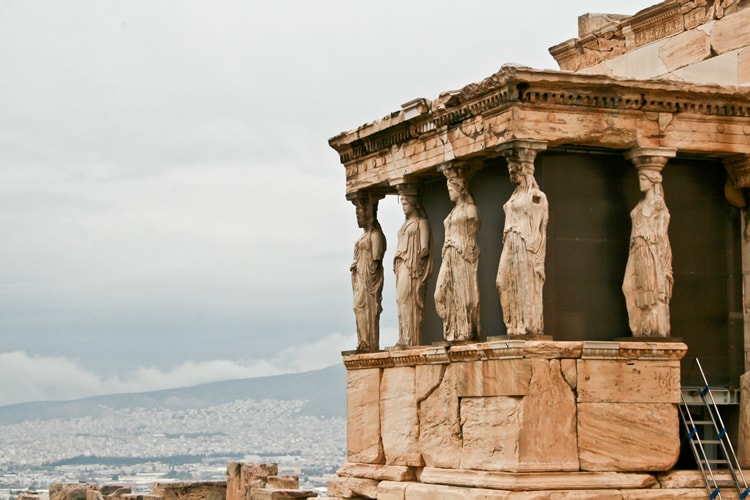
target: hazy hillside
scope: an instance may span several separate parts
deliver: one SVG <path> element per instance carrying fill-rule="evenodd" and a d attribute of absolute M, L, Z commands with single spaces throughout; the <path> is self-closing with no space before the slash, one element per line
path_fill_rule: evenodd
<path fill-rule="evenodd" d="M 176 409 L 199 408 L 247 399 L 300 400 L 308 400 L 302 411 L 304 415 L 345 416 L 346 380 L 344 365 L 335 365 L 324 369 L 301 373 L 217 382 L 189 387 L 148 392 L 98 396 L 70 401 L 55 401 L 26 403 L 4 406 L 0 406 L 0 423 L 5 424 L 15 423 L 33 419 L 46 419 L 89 416 L 95 417 L 122 409 L 135 407 Z"/>

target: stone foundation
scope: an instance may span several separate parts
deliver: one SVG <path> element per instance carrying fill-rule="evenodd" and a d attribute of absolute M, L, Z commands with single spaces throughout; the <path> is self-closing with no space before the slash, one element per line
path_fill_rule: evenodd
<path fill-rule="evenodd" d="M 380 500 L 493 500 L 497 499 L 526 500 L 634 500 L 705 499 L 709 496 L 699 471 L 679 471 L 668 473 L 529 473 L 523 474 L 462 471 L 457 474 L 424 470 L 429 473 L 421 482 L 379 481 L 377 487 L 357 496 L 328 497 L 333 498 L 376 498 Z M 721 488 L 722 499 L 739 499 L 738 493 L 728 488 Z M 347 488 L 341 486 L 350 482 L 345 478 L 337 478 L 335 492 L 341 492 Z M 729 481 L 729 474 L 719 474 L 716 479 Z"/>
<path fill-rule="evenodd" d="M 688 349 L 680 342 L 568 342 L 509 340 L 344 356 L 347 369 L 348 461 L 329 484 L 329 496 L 337 498 L 419 499 L 426 498 L 642 498 L 705 497 L 704 485 L 665 483 L 660 478 L 675 465 L 680 453 L 679 418 L 676 405 L 680 402 L 680 361 Z"/>

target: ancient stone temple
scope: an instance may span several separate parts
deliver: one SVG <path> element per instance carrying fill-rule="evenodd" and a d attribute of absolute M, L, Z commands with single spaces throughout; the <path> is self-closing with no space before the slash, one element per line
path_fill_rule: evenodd
<path fill-rule="evenodd" d="M 414 99 L 386 117 L 330 139 L 346 171 L 346 197 L 354 204 L 363 233 L 356 245 L 351 272 L 359 349 L 343 353 L 348 375 L 348 460 L 328 486 L 331 497 L 405 500 L 435 498 L 706 498 L 706 487 L 682 441 L 678 404 L 703 384 L 696 358 L 708 375 L 742 462 L 750 466 L 750 416 L 743 388 L 750 365 L 750 234 L 747 230 L 746 204 L 750 175 L 750 2 L 739 0 L 668 0 L 630 16 L 589 14 L 579 17 L 579 37 L 550 48 L 562 71 L 544 71 L 509 65 L 483 80 L 430 99 Z M 395 272 L 398 316 L 400 337 L 396 346 L 379 345 L 378 333 L 384 272 Z M 377 216 L 378 203 L 396 203 L 399 197 L 406 217 L 397 239 L 386 243 Z"/>

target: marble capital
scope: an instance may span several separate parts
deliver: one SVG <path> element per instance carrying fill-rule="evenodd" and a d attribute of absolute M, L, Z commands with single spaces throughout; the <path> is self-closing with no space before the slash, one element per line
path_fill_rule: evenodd
<path fill-rule="evenodd" d="M 517 139 L 505 142 L 494 149 L 503 156 L 507 160 L 509 164 L 514 163 L 524 166 L 528 163 L 532 165 L 538 153 L 547 149 L 547 141 Z"/>
<path fill-rule="evenodd" d="M 390 185 L 395 187 L 398 195 L 403 196 L 419 196 L 421 186 L 419 182 L 408 180 L 402 177 L 394 180 L 390 181 Z"/>
<path fill-rule="evenodd" d="M 736 155 L 724 159 L 723 162 L 724 166 L 728 173 L 734 187 L 739 188 L 746 188 L 750 187 L 750 155 Z"/>
<path fill-rule="evenodd" d="M 385 192 L 381 190 L 376 190 L 368 189 L 366 190 L 361 190 L 349 193 L 346 194 L 346 199 L 356 205 L 359 203 L 375 203 L 384 198 L 385 196 Z"/>
<path fill-rule="evenodd" d="M 677 150 L 673 148 L 647 147 L 640 147 L 625 152 L 625 158 L 631 161 L 639 169 L 650 169 L 660 171 L 666 164 L 669 159 L 676 156 Z"/>

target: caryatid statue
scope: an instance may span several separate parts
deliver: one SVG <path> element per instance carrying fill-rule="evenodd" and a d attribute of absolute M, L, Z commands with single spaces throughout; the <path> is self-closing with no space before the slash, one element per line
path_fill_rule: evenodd
<path fill-rule="evenodd" d="M 431 232 L 416 184 L 401 183 L 397 187 L 405 216 L 405 220 L 398 233 L 398 241 L 393 264 L 396 281 L 396 299 L 398 311 L 399 335 L 397 346 L 415 346 L 421 344 L 426 286 L 433 269 L 433 259 L 431 253 Z"/>
<path fill-rule="evenodd" d="M 386 249 L 386 241 L 377 218 L 378 197 L 368 193 L 356 193 L 351 199 L 355 206 L 358 226 L 364 231 L 355 244 L 353 261 L 350 267 L 352 277 L 353 303 L 358 338 L 357 351 L 379 351 L 379 320 L 382 309 L 382 294 L 384 275 L 382 263 Z"/>
<path fill-rule="evenodd" d="M 437 312 L 443 323 L 444 339 L 448 341 L 463 341 L 476 339 L 480 332 L 480 312 L 478 278 L 478 265 L 479 255 L 478 234 L 481 224 L 478 208 L 468 190 L 465 167 L 450 165 L 442 170 L 447 179 L 449 198 L 456 204 L 444 221 L 445 238 L 442 250 L 442 262 L 438 274 L 434 299 Z"/>
<path fill-rule="evenodd" d="M 670 317 L 669 304 L 673 289 L 672 256 L 668 233 L 670 215 L 664 200 L 661 171 L 669 158 L 675 156 L 675 150 L 660 148 L 640 148 L 626 154 L 627 158 L 633 161 L 638 170 L 639 189 L 644 194 L 642 199 L 631 212 L 632 228 L 629 246 L 629 252 L 622 289 L 625 296 L 630 328 L 633 336 L 654 337 L 668 337 L 670 333 Z"/>
<path fill-rule="evenodd" d="M 544 330 L 543 315 L 543 289 L 545 278 L 546 232 L 548 220 L 548 202 L 545 193 L 541 191 L 534 176 L 534 160 L 538 151 L 546 149 L 546 143 L 537 141 L 512 141 L 500 147 L 499 151 L 507 159 L 510 179 L 516 186 L 510 198 L 503 206 L 505 217 L 503 236 L 503 244 L 496 281 L 505 325 L 509 336 L 530 335 L 543 335 Z"/>

